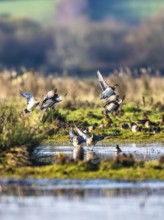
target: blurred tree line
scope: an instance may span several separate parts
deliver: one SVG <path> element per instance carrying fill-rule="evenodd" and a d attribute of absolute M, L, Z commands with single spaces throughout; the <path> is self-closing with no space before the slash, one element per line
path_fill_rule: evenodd
<path fill-rule="evenodd" d="M 108 69 L 123 66 L 139 67 L 142 66 L 150 66 L 154 68 L 164 69 L 164 64 L 163 60 L 164 52 L 164 17 L 161 14 L 144 22 L 136 26 L 134 26 L 112 20 L 107 20 L 99 22 L 90 21 L 88 18 L 81 18 L 66 22 L 61 21 L 46 27 L 26 19 L 18 19 L 5 16 L 0 16 L 0 68 L 18 68 L 24 66 L 28 68 L 42 69 L 47 72 L 66 69 L 71 71 L 76 70 L 85 71 L 99 69 Z"/>

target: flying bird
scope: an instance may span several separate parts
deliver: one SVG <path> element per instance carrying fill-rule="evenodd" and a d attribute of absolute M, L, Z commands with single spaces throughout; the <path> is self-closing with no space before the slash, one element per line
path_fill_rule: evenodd
<path fill-rule="evenodd" d="M 20 94 L 27 99 L 27 105 L 25 109 L 24 110 L 24 111 L 26 114 L 30 114 L 38 105 L 39 107 L 40 100 L 33 97 L 33 95 L 31 94 L 20 90 Z"/>
<path fill-rule="evenodd" d="M 69 129 L 69 133 L 70 139 L 71 144 L 75 147 L 82 146 L 82 145 L 85 141 L 83 137 L 78 135 L 79 134 L 75 133 L 75 131 L 71 129 Z"/>
<path fill-rule="evenodd" d="M 53 108 L 55 104 L 63 100 L 63 97 L 59 96 L 57 92 L 57 89 L 53 90 L 52 90 L 47 93 L 43 99 L 40 105 L 40 109 L 45 111 L 49 108 Z"/>
<path fill-rule="evenodd" d="M 76 161 L 85 159 L 84 158 L 84 149 L 82 145 L 85 141 L 83 138 L 84 137 L 79 136 L 78 134 L 73 131 L 75 130 L 69 129 L 70 142 L 71 142 L 74 147 L 73 152 L 73 159 Z"/>
<path fill-rule="evenodd" d="M 92 147 L 98 142 L 102 140 L 108 136 L 101 135 L 101 136 L 94 135 L 90 135 L 82 131 L 74 124 L 76 130 L 79 135 L 80 136 L 84 139 L 88 147 L 92 146 Z"/>
<path fill-rule="evenodd" d="M 106 101 L 106 102 L 110 103 L 109 102 L 119 101 L 119 95 L 116 95 L 114 92 L 114 94 L 107 98 Z"/>
<path fill-rule="evenodd" d="M 102 90 L 103 91 L 100 95 L 100 99 L 106 99 L 110 97 L 110 96 L 114 94 L 115 96 L 115 90 L 117 86 L 118 88 L 118 84 L 113 85 L 115 86 L 110 86 L 106 83 L 101 74 L 99 70 L 98 70 L 96 74 L 99 82 L 100 87 Z"/>
<path fill-rule="evenodd" d="M 105 109 L 104 113 L 107 114 L 108 114 L 114 111 L 117 112 L 119 108 L 122 104 L 125 98 L 125 94 L 121 100 L 116 99 L 118 100 L 113 101 L 109 101 L 107 100 L 104 106 L 105 108 Z"/>

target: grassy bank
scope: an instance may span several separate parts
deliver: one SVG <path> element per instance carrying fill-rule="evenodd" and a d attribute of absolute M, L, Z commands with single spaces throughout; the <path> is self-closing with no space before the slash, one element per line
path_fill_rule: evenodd
<path fill-rule="evenodd" d="M 12 167 L 4 167 L 0 166 L 0 178 L 8 177 L 9 178 L 48 178 L 53 179 L 51 178 L 69 179 L 67 178 L 74 179 L 94 179 L 99 178 L 112 179 L 135 180 L 140 180 L 155 179 L 164 180 L 164 164 L 157 161 L 151 161 L 144 163 L 135 163 L 135 165 L 128 167 L 120 166 L 113 166 L 113 162 L 109 161 L 105 161 L 107 162 L 102 162 L 98 165 L 94 165 L 89 162 L 82 162 L 71 164 L 66 164 L 62 165 L 58 164 L 48 166 L 36 167 L 16 167 L 18 168 Z"/>

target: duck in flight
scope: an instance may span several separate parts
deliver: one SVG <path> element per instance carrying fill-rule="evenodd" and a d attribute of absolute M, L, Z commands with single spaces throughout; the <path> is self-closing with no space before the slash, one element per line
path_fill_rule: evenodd
<path fill-rule="evenodd" d="M 125 98 L 125 94 L 121 100 L 116 99 L 115 101 L 111 101 L 107 100 L 104 106 L 105 108 L 105 109 L 104 113 L 107 114 L 108 114 L 114 111 L 117 112 L 120 106 L 122 105 Z"/>
<path fill-rule="evenodd" d="M 71 144 L 74 146 L 73 153 L 73 159 L 76 161 L 85 159 L 84 158 L 84 149 L 82 145 L 85 141 L 83 138 L 84 137 L 79 136 L 78 134 L 73 131 L 75 130 L 69 129 L 69 133 L 70 139 Z"/>
<path fill-rule="evenodd" d="M 82 146 L 82 145 L 85 141 L 83 137 L 78 135 L 79 134 L 75 133 L 75 131 L 71 129 L 69 129 L 69 133 L 70 139 L 71 144 L 75 147 Z"/>
<path fill-rule="evenodd" d="M 47 93 L 43 99 L 40 105 L 40 109 L 44 111 L 45 111 L 49 108 L 53 108 L 56 103 L 58 103 L 63 100 L 63 97 L 59 96 L 57 92 L 57 89 L 53 90 L 52 90 L 48 92 Z"/>
<path fill-rule="evenodd" d="M 118 84 L 112 85 L 114 86 L 109 86 L 105 81 L 102 76 L 99 70 L 98 70 L 96 74 L 97 76 L 100 87 L 102 89 L 102 93 L 100 95 L 100 99 L 106 99 L 110 97 L 112 95 L 116 95 L 115 92 L 116 87 L 118 87 Z"/>
<path fill-rule="evenodd" d="M 107 136 L 101 135 L 100 136 L 96 135 L 89 135 L 89 134 L 82 131 L 74 124 L 76 130 L 79 135 L 80 136 L 84 139 L 88 147 L 94 147 L 92 146 L 96 145 L 96 143 L 104 139 L 105 138 L 107 138 Z"/>
<path fill-rule="evenodd" d="M 35 98 L 34 97 L 32 94 L 25 92 L 20 90 L 20 94 L 25 98 L 27 99 L 27 105 L 25 109 L 24 108 L 24 112 L 27 114 L 30 114 L 38 105 L 39 107 L 40 100 Z"/>

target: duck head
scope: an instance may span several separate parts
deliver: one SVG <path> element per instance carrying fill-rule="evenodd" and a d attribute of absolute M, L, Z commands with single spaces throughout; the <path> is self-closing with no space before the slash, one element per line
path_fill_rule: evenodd
<path fill-rule="evenodd" d="M 54 96 L 54 99 L 56 103 L 57 103 L 63 100 L 63 97 L 58 95 L 57 92 Z"/>

